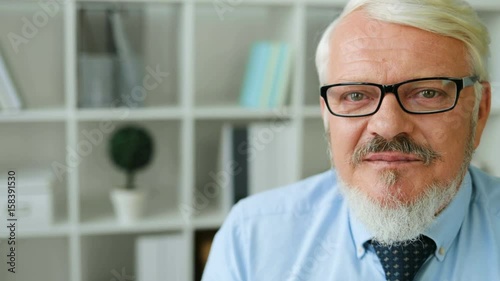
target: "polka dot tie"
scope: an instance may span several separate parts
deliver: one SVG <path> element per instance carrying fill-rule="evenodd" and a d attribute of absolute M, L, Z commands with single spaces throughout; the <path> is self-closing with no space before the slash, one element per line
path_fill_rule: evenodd
<path fill-rule="evenodd" d="M 420 236 L 419 239 L 413 242 L 403 243 L 395 245 L 385 246 L 375 241 L 371 242 L 384 269 L 387 281 L 412 281 L 416 273 L 428 258 L 436 249 L 436 245 L 434 241 L 428 237 L 424 236 Z"/>

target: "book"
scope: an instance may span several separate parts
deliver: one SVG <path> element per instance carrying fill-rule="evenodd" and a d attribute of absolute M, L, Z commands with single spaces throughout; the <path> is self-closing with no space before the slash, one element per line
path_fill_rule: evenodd
<path fill-rule="evenodd" d="M 290 83 L 292 55 L 291 49 L 289 45 L 285 43 L 281 43 L 279 46 L 279 55 L 274 79 L 270 97 L 268 101 L 268 108 L 274 108 L 281 107 L 285 105 L 285 101 L 287 97 L 289 83 Z"/>
<path fill-rule="evenodd" d="M 240 200 L 248 196 L 248 159 L 248 154 L 244 147 L 247 142 L 248 144 L 248 131 L 246 127 L 237 127 L 232 129 L 232 159 L 237 165 L 237 169 L 233 173 L 233 185 L 234 183 L 233 191 L 233 202 L 236 203 Z"/>
<path fill-rule="evenodd" d="M 283 123 L 278 126 L 274 123 L 268 122 L 259 122 L 240 127 L 230 124 L 224 124 L 222 128 L 219 156 L 219 173 L 227 176 L 221 176 L 218 183 L 222 190 L 226 191 L 224 198 L 224 209 L 228 211 L 236 203 L 244 197 L 297 181 L 294 177 L 294 165 L 295 143 L 289 140 L 294 139 L 295 128 L 288 123 Z"/>
<path fill-rule="evenodd" d="M 284 123 L 280 124 L 280 129 L 272 129 L 278 127 L 270 122 L 263 122 L 261 123 L 252 123 L 249 127 L 249 158 L 248 171 L 249 175 L 248 190 L 249 195 L 256 194 L 274 188 L 295 182 L 297 180 L 294 176 L 294 155 L 296 152 L 293 140 L 294 136 L 295 128 L 288 123 Z"/>
<path fill-rule="evenodd" d="M 186 248 L 187 242 L 181 234 L 169 234 L 167 235 L 146 235 L 138 237 L 135 244 L 136 250 L 136 281 L 162 281 L 164 280 L 179 281 L 187 280 L 187 250 Z"/>
<path fill-rule="evenodd" d="M 259 108 L 269 108 L 269 102 L 270 98 L 274 95 L 273 91 L 275 87 L 278 68 L 278 62 L 280 54 L 281 48 L 280 44 L 276 43 L 268 43 L 269 45 L 270 52 L 266 62 L 266 66 L 264 74 L 264 79 L 262 87 L 261 94 L 259 100 Z"/>
<path fill-rule="evenodd" d="M 254 108 L 259 107 L 259 102 L 263 87 L 268 60 L 271 53 L 270 45 L 266 42 L 257 42 L 252 45 L 249 57 L 246 71 L 240 97 L 240 106 Z"/>
<path fill-rule="evenodd" d="M 219 165 L 218 163 L 220 177 L 218 177 L 218 184 L 222 190 L 227 190 L 227 196 L 225 196 L 224 205 L 225 210 L 229 210 L 232 206 L 241 199 L 248 196 L 248 154 L 245 149 L 245 145 L 248 141 L 248 129 L 245 127 L 238 127 L 228 123 L 223 125 L 221 133 L 221 143 L 219 151 Z"/>
<path fill-rule="evenodd" d="M 0 51 L 0 106 L 2 110 L 11 111 L 19 111 L 22 107 L 22 103 L 17 91 L 10 74 L 3 56 Z"/>
<path fill-rule="evenodd" d="M 136 98 L 131 102 L 129 98 L 134 87 L 141 84 L 138 68 L 138 58 L 134 53 L 129 41 L 122 16 L 118 11 L 112 11 L 109 15 L 109 19 L 111 27 L 112 35 L 116 49 L 118 59 L 117 63 L 120 70 L 120 78 L 123 79 L 120 83 L 120 95 L 123 101 L 127 101 L 126 105 L 130 107 L 142 106 L 142 101 Z"/>
<path fill-rule="evenodd" d="M 272 42 L 260 41 L 252 45 L 242 86 L 240 98 L 240 105 L 244 107 L 253 108 L 274 108 L 282 106 L 285 104 L 291 72 L 291 62 L 292 58 L 289 44 L 281 42 Z"/>

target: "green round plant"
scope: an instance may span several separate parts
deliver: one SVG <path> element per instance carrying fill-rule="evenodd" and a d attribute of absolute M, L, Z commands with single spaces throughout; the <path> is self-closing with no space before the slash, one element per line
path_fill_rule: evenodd
<path fill-rule="evenodd" d="M 126 175 L 126 182 L 125 187 L 127 190 L 131 190 L 135 188 L 135 173 L 139 170 L 144 168 L 151 162 L 154 148 L 153 141 L 151 135 L 143 128 L 131 125 L 129 125 L 116 130 L 109 141 L 109 154 L 114 164 L 119 168 L 125 171 Z"/>

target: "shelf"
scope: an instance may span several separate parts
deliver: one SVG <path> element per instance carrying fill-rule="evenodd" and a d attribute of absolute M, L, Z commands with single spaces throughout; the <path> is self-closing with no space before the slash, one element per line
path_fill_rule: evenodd
<path fill-rule="evenodd" d="M 210 209 L 204 211 L 199 214 L 201 215 L 195 216 L 193 218 L 193 225 L 195 229 L 216 229 L 220 227 L 224 221 L 224 220 L 226 216 L 223 212 L 219 211 L 214 208 L 210 208 Z"/>
<path fill-rule="evenodd" d="M 180 92 L 178 87 L 180 71 L 179 66 L 179 40 L 182 29 L 180 22 L 181 14 L 179 5 L 172 2 L 134 1 L 123 2 L 93 1 L 78 4 L 78 34 L 77 38 L 78 48 L 77 56 L 78 68 L 78 105 L 83 108 L 88 105 L 130 104 L 135 103 L 146 107 L 178 105 Z M 117 44 L 118 49 L 113 51 L 109 44 L 110 39 L 114 31 L 119 38 L 119 28 L 123 29 L 123 38 L 130 44 Z M 112 10 L 117 10 L 121 24 L 117 24 L 116 31 L 108 23 L 107 13 Z M 126 51 L 131 62 L 126 64 L 123 55 Z M 127 78 L 123 77 L 126 70 Z"/>
<path fill-rule="evenodd" d="M 231 120 L 236 119 L 287 119 L 292 117 L 290 108 L 274 109 L 255 109 L 245 108 L 238 106 L 208 106 L 204 107 L 199 107 L 195 108 L 194 114 L 195 118 L 200 119 L 227 119 Z"/>
<path fill-rule="evenodd" d="M 0 111 L 0 122 L 4 123 L 17 122 L 42 122 L 61 121 L 65 121 L 67 117 L 65 109 L 60 108 L 56 108 L 54 109 L 26 109 L 18 111 Z"/>
<path fill-rule="evenodd" d="M 16 240 L 16 273 L 12 274 L 7 271 L 8 266 L 7 262 L 9 261 L 7 255 L 11 246 L 4 242 L 0 243 L 0 251 L 2 254 L 0 257 L 1 270 L 0 277 L 2 281 L 33 280 L 67 281 L 72 280 L 70 277 L 71 266 L 70 268 L 71 261 L 69 239 L 65 237 L 53 237 L 49 238 L 41 238 L 25 239 L 21 238 Z"/>
<path fill-rule="evenodd" d="M 0 123 L 2 133 L 0 149 L 0 154 L 2 157 L 0 160 L 0 167 L 12 167 L 9 169 L 17 169 L 22 170 L 26 168 L 38 168 L 46 170 L 51 170 L 55 162 L 61 164 L 65 163 L 66 146 L 65 135 L 66 130 L 64 122 L 23 122 L 15 124 L 7 123 Z M 64 177 L 65 172 L 61 171 Z"/>
<path fill-rule="evenodd" d="M 344 6 L 347 1 L 345 0 L 334 0 L 330 1 L 326 0 L 286 0 L 253 0 L 245 3 L 246 6 L 265 6 L 274 5 L 272 6 L 281 5 L 292 5 L 298 3 L 308 4 L 315 5 L 327 5 L 332 6 L 332 5 L 340 7 Z M 76 0 L 77 3 L 184 3 L 189 2 L 186 0 Z M 195 0 L 191 2 L 198 4 L 209 4 L 213 5 L 215 3 L 211 0 Z M 233 2 L 221 2 L 221 6 L 224 4 L 229 5 Z M 235 5 L 239 5 L 239 2 L 235 2 L 234 6 Z M 31 2 L 37 2 L 34 0 L 28 0 Z"/>
<path fill-rule="evenodd" d="M 183 110 L 179 107 L 174 106 L 170 107 L 159 107 L 137 108 L 118 107 L 114 108 L 85 109 L 79 109 L 77 112 L 77 119 L 80 121 L 97 121 L 108 120 L 112 121 L 153 120 L 180 120 L 183 116 Z"/>
<path fill-rule="evenodd" d="M 0 41 L 0 49 L 10 76 L 18 94 L 25 108 L 41 109 L 51 107 L 63 107 L 66 103 L 64 89 L 64 54 L 64 10 L 63 5 L 58 5 L 59 12 L 52 12 L 50 17 L 46 11 L 45 2 L 34 3 L 23 1 L 1 1 L 0 6 L 0 15 L 2 22 L 0 33 L 6 35 L 6 40 Z M 14 2 L 23 2 L 19 8 L 14 8 Z M 33 24 L 33 17 L 39 26 Z M 12 2 L 5 6 L 3 5 L 7 2 Z M 16 37 L 12 37 L 15 33 Z"/>
<path fill-rule="evenodd" d="M 19 257 L 20 273 L 14 276 L 0 273 L 0 280 L 85 281 L 117 279 L 123 268 L 129 276 L 137 276 L 135 260 L 139 257 L 135 248 L 135 241 L 142 236 L 175 233 L 187 239 L 186 274 L 178 278 L 187 281 L 199 280 L 193 276 L 197 233 L 220 228 L 230 210 L 230 191 L 218 185 L 216 190 L 211 189 L 226 172 L 220 164 L 223 130 L 228 123 L 235 126 L 285 121 L 293 127 L 291 133 L 284 138 L 290 147 L 291 165 L 286 170 L 294 180 L 317 174 L 331 168 L 319 102 L 319 84 L 315 64 L 316 48 L 323 31 L 340 13 L 347 0 L 256 0 L 248 1 L 178 0 L 74 0 L 64 4 L 59 0 L 58 11 L 50 14 L 47 23 L 33 31 L 25 22 L 44 21 L 43 12 L 52 12 L 38 0 L 0 1 L 1 33 L 17 33 L 29 42 L 21 43 L 17 52 L 8 38 L 0 43 L 1 50 L 25 108 L 17 112 L 0 112 L 0 156 L 0 167 L 23 168 L 28 165 L 50 169 L 57 163 L 64 167 L 54 198 L 56 222 L 48 228 L 22 228 L 22 221 L 17 235 L 22 248 Z M 136 175 L 136 183 L 148 192 L 145 214 L 137 222 L 126 224 L 119 222 L 114 212 L 110 198 L 110 191 L 125 182 L 125 174 L 115 167 L 109 157 L 109 141 L 114 131 L 125 125 L 138 125 L 150 132 L 155 142 L 154 157 L 150 165 Z M 240 94 L 252 45 L 258 41 L 284 42 L 291 46 L 293 59 L 290 82 L 284 107 L 278 109 L 244 108 L 239 105 Z M 127 85 L 117 78 L 122 65 L 117 59 L 118 50 L 110 44 L 109 13 L 112 9 L 122 14 L 124 32 L 128 39 L 138 79 Z M 500 136 L 500 106 L 492 106 L 491 115 L 476 156 L 494 171 L 498 171 L 498 153 L 494 152 Z M 473 5 L 490 30 L 492 51 L 500 49 L 500 6 L 497 0 L 478 0 Z M 137 107 L 112 107 L 124 92 L 134 94 L 139 101 Z M 494 51 L 488 63 L 492 81 L 500 81 L 500 57 Z M 6 252 L 7 228 L 0 230 L 0 253 Z M 499 83 L 492 83 L 494 101 L 500 92 Z M 139 85 L 149 90 L 133 92 Z M 1 255 L 0 262 L 5 264 L 7 255 Z"/>
<path fill-rule="evenodd" d="M 84 235 L 122 234 L 165 231 L 181 231 L 185 225 L 185 222 L 179 213 L 170 213 L 167 212 L 163 213 L 145 216 L 136 223 L 128 224 L 123 224 L 117 221 L 114 213 L 101 214 L 97 217 L 93 217 L 80 225 L 80 232 Z"/>
<path fill-rule="evenodd" d="M 137 4 L 135 3 L 144 4 L 154 3 L 169 4 L 173 4 L 185 2 L 186 1 L 180 0 L 76 0 L 77 3 L 87 4 L 88 3 L 96 4 L 97 3 L 112 3 L 123 4 L 121 3 L 128 4 Z M 36 0 L 31 0 L 34 1 Z"/>
<path fill-rule="evenodd" d="M 148 191 L 146 212 L 144 221 L 139 228 L 119 225 L 115 220 L 109 193 L 114 188 L 124 183 L 125 179 L 125 174 L 113 165 L 108 155 L 108 145 L 113 129 L 98 131 L 99 123 L 91 121 L 79 123 L 79 143 L 93 147 L 82 152 L 83 157 L 78 168 L 80 176 L 79 186 L 80 200 L 80 209 L 82 228 L 83 233 L 104 233 L 139 232 L 143 229 L 162 230 L 180 227 L 180 214 L 175 209 L 180 201 L 179 173 L 180 143 L 179 133 L 180 129 L 179 122 L 175 121 L 155 121 L 141 122 L 137 125 L 143 126 L 151 135 L 154 142 L 154 156 L 148 167 L 136 174 L 135 182 L 141 188 Z M 116 128 L 121 127 L 127 123 L 118 121 L 111 124 Z"/>
<path fill-rule="evenodd" d="M 70 227 L 67 221 L 57 222 L 50 226 L 44 226 L 33 228 L 29 228 L 23 227 L 22 220 L 19 220 L 18 223 L 19 227 L 16 230 L 17 234 L 16 238 L 22 239 L 27 238 L 33 238 L 56 237 L 61 237 L 68 236 L 70 232 Z M 2 230 L 0 234 L 0 239 L 4 239 L 7 237 L 7 233 Z"/>
<path fill-rule="evenodd" d="M 245 4 L 240 5 L 230 12 L 219 12 L 214 7 L 214 3 L 196 5 L 195 14 L 195 32 L 194 36 L 195 46 L 204 46 L 195 49 L 194 60 L 195 66 L 209 66 L 209 68 L 195 67 L 195 94 L 194 101 L 196 106 L 216 106 L 228 103 L 237 104 L 248 59 L 252 45 L 257 41 L 276 41 L 288 43 L 294 49 L 294 15 L 293 10 L 290 6 L 254 5 L 250 6 Z"/>

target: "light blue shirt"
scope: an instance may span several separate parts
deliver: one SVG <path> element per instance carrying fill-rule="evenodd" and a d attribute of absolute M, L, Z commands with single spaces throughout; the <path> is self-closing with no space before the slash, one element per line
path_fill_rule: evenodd
<path fill-rule="evenodd" d="M 372 237 L 365 228 L 350 212 L 345 200 L 339 192 L 335 172 L 328 171 L 295 184 L 256 195 L 240 201 L 232 210 L 215 238 L 202 281 L 286 281 L 385 280 L 383 269 L 373 248 L 367 242 Z M 487 281 L 500 280 L 500 179 L 489 176 L 472 166 L 464 179 L 458 193 L 447 207 L 436 219 L 433 225 L 424 234 L 432 238 L 437 244 L 437 249 L 416 275 L 414 280 L 465 281 Z"/>

